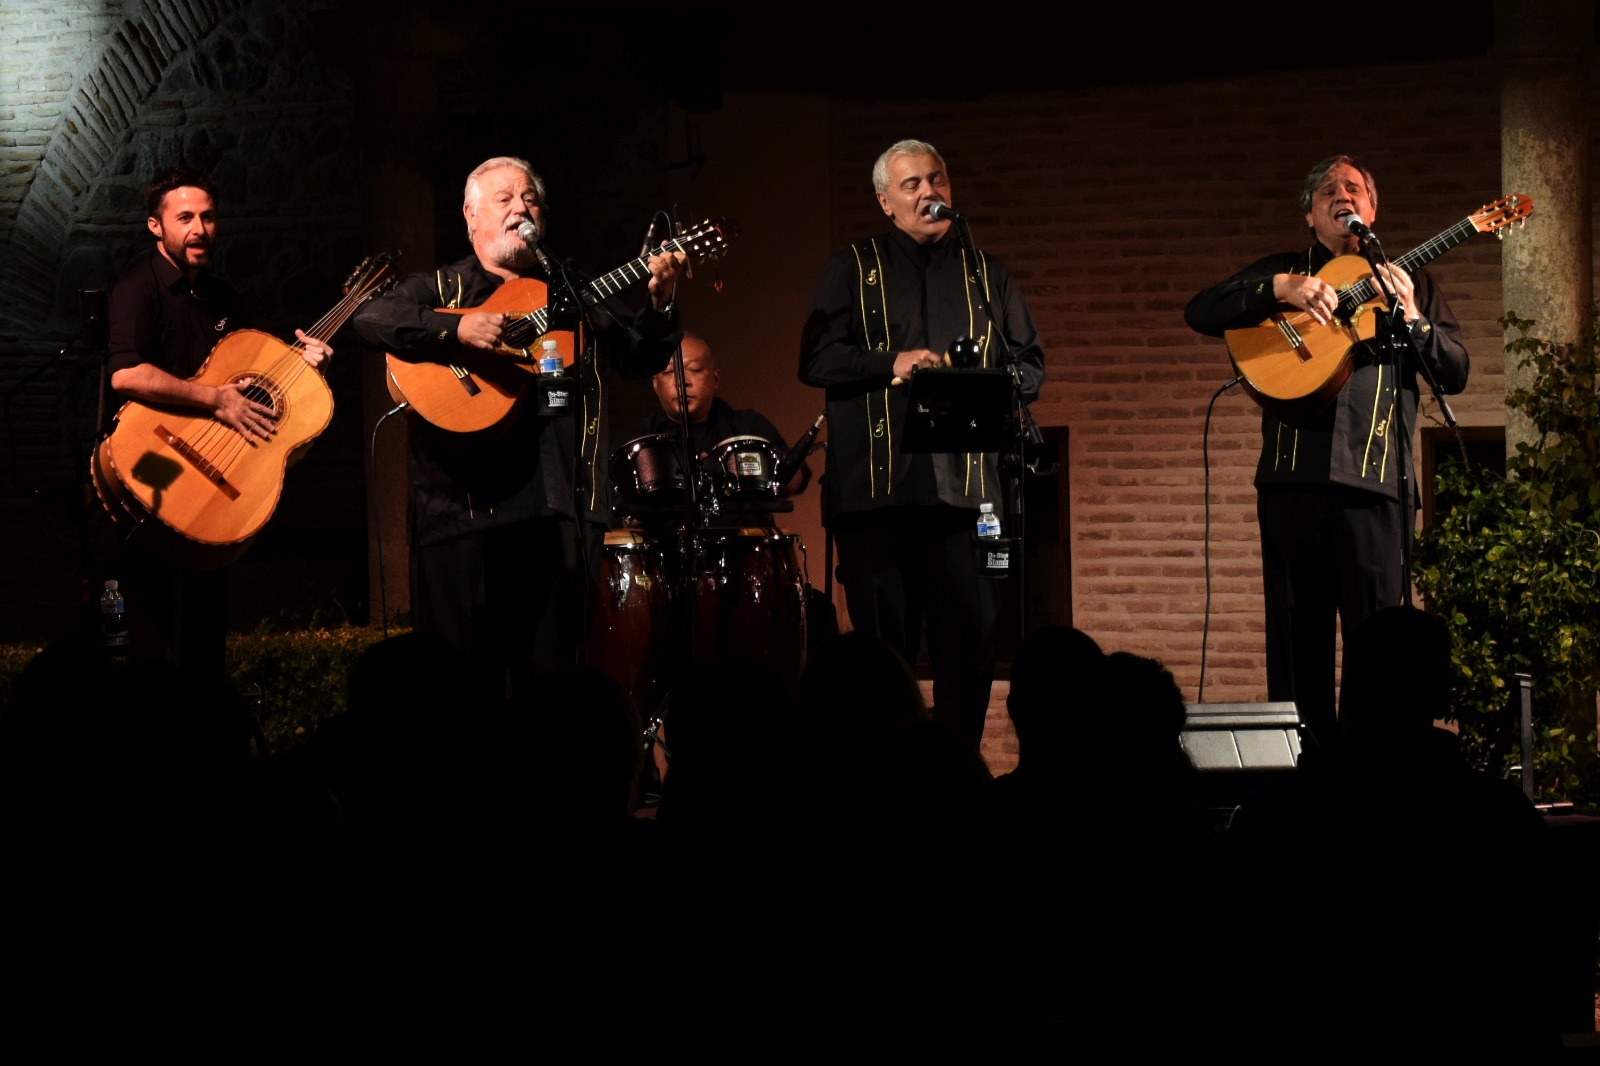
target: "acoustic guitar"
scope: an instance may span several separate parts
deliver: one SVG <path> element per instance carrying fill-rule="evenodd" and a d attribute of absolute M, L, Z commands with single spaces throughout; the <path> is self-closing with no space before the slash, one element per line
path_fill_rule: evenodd
<path fill-rule="evenodd" d="M 565 368 L 573 364 L 577 347 L 571 331 L 551 330 L 546 283 L 537 279 L 523 278 L 505 282 L 481 305 L 471 308 L 438 308 L 438 312 L 461 315 L 477 310 L 507 314 L 501 345 L 494 352 L 460 346 L 451 354 L 449 362 L 411 361 L 386 353 L 387 379 L 391 396 L 440 429 L 464 433 L 492 428 L 517 408 L 538 371 L 537 361 L 544 336 L 555 338 Z M 684 252 L 692 260 L 718 258 L 741 232 L 736 222 L 706 220 L 689 232 L 665 242 L 665 249 Z M 641 256 L 584 285 L 579 295 L 587 306 L 649 278 L 648 256 Z"/>
<path fill-rule="evenodd" d="M 221 568 L 240 556 L 273 513 L 281 494 L 285 470 L 330 423 L 334 399 L 320 372 L 303 361 L 301 343 L 287 344 L 261 331 L 242 329 L 224 335 L 191 380 L 213 387 L 243 382 L 246 397 L 270 407 L 277 419 L 272 436 L 250 443 L 241 433 L 197 408 L 129 400 L 117 411 L 114 427 L 90 455 L 91 479 L 118 531 L 194 568 Z M 344 298 L 306 333 L 326 342 L 360 305 L 395 282 L 394 254 L 365 259 L 346 282 Z"/>
<path fill-rule="evenodd" d="M 1344 386 L 1352 371 L 1352 351 L 1356 345 L 1375 336 L 1376 315 L 1389 307 L 1365 257 L 1345 254 L 1329 261 L 1316 275 L 1340 293 L 1337 311 L 1329 323 L 1319 324 L 1306 312 L 1285 303 L 1257 325 L 1225 331 L 1224 337 L 1230 357 L 1246 391 L 1263 407 L 1287 419 L 1309 416 L 1329 404 Z M 1532 201 L 1522 194 L 1512 194 L 1486 205 L 1462 221 L 1394 261 L 1395 265 L 1411 272 L 1477 233 L 1495 232 L 1501 238 L 1505 227 L 1525 220 L 1533 211 Z"/>

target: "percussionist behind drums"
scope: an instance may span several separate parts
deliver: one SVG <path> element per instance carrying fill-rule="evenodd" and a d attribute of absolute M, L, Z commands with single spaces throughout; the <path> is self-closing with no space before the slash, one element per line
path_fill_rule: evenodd
<path fill-rule="evenodd" d="M 649 720 L 686 662 L 752 657 L 773 665 L 786 682 L 797 685 L 806 650 L 805 610 L 809 587 L 803 544 L 778 521 L 792 506 L 786 498 L 803 490 L 812 476 L 803 454 L 816 434 L 808 428 L 792 460 L 789 445 L 771 421 L 756 410 L 737 409 L 716 395 L 720 380 L 712 350 L 703 337 L 685 331 L 678 356 L 652 377 L 659 409 L 624 436 L 613 439 L 609 471 L 615 491 L 615 503 L 589 639 L 589 661 L 619 676 Z"/>
<path fill-rule="evenodd" d="M 653 528 L 657 518 L 674 519 L 672 503 L 681 503 L 682 478 L 699 478 L 715 501 L 702 503 L 715 509 L 708 517 L 718 526 L 772 526 L 772 507 L 762 507 L 763 497 L 788 497 L 803 491 L 813 476 L 808 463 L 801 462 L 784 485 L 773 485 L 769 491 L 760 484 L 771 481 L 790 450 L 782 435 L 770 420 L 754 409 L 737 409 L 716 394 L 721 381 L 712 349 L 703 337 L 685 330 L 681 346 L 683 389 L 680 397 L 676 367 L 671 360 L 651 381 L 660 409 L 636 426 L 613 453 L 620 510 L 630 523 Z M 690 452 L 688 471 L 680 470 L 682 441 L 681 414 L 687 409 Z M 647 477 L 641 487 L 636 467 L 642 464 L 651 470 L 669 469 L 678 482 L 664 476 Z M 651 505 L 637 506 L 641 496 Z"/>

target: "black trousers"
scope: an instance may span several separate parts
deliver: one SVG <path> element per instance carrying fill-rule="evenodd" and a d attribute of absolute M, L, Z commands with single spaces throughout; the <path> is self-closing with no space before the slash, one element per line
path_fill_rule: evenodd
<path fill-rule="evenodd" d="M 414 629 L 440 635 L 454 650 L 468 677 L 472 698 L 493 701 L 525 696 L 540 673 L 576 664 L 582 626 L 585 584 L 580 575 L 577 523 L 567 519 L 549 518 L 499 526 L 414 549 L 411 554 L 411 604 Z M 589 560 L 597 559 L 600 531 L 585 525 L 590 534 Z"/>
<path fill-rule="evenodd" d="M 1336 625 L 1347 634 L 1378 609 L 1402 603 L 1410 578 L 1404 571 L 1411 533 L 1408 510 L 1398 500 L 1339 486 L 1260 486 L 1258 496 L 1265 602 L 1268 699 L 1274 701 L 1293 701 L 1318 746 L 1337 744 L 1336 697 Z M 1403 663 L 1403 649 L 1396 649 L 1397 663 Z"/>
<path fill-rule="evenodd" d="M 975 534 L 976 510 L 935 506 L 889 509 L 835 517 L 831 528 L 838 556 L 837 577 L 844 589 L 851 628 L 880 636 L 915 666 L 924 632 L 933 674 L 933 706 L 976 751 L 982 738 L 995 666 L 995 637 L 1000 606 L 999 586 L 980 572 Z"/>
<path fill-rule="evenodd" d="M 121 559 L 122 579 L 129 627 L 130 655 L 137 659 L 168 661 L 204 685 L 226 685 L 226 639 L 228 628 L 227 569 L 192 569 L 170 559 L 158 548 L 144 547 L 137 530 L 124 545 Z"/>

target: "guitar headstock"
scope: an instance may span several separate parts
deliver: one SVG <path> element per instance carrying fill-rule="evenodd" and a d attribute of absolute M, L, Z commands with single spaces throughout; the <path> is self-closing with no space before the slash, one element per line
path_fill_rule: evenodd
<path fill-rule="evenodd" d="M 693 229 L 678 236 L 675 241 L 678 250 L 682 250 L 694 260 L 715 259 L 725 253 L 730 242 L 741 236 L 742 230 L 738 223 L 725 219 L 714 220 L 707 219 Z"/>
<path fill-rule="evenodd" d="M 344 284 L 344 293 L 356 304 L 375 297 L 393 285 L 399 276 L 394 262 L 401 256 L 399 252 L 387 252 L 365 258 L 351 274 Z"/>
<path fill-rule="evenodd" d="M 1524 194 L 1511 194 L 1492 203 L 1485 205 L 1468 218 L 1479 233 L 1501 231 L 1508 226 L 1521 223 L 1533 212 L 1533 202 Z M 1496 235 L 1503 237 L 1503 232 Z"/>

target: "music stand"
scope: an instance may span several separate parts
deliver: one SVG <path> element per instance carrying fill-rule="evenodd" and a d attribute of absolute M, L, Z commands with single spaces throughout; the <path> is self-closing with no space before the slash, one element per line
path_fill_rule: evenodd
<path fill-rule="evenodd" d="M 1012 404 L 1012 377 L 1003 369 L 931 369 L 918 370 L 910 376 L 904 445 L 906 452 L 938 452 L 942 453 L 995 452 L 1006 449 L 1016 432 L 1010 418 Z"/>

